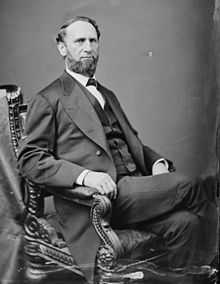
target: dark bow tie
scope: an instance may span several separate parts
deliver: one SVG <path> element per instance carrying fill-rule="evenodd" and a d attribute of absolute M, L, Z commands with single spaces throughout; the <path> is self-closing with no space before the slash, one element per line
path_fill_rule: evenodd
<path fill-rule="evenodd" d="M 97 81 L 93 78 L 89 78 L 87 83 L 86 86 L 95 86 L 97 89 Z"/>

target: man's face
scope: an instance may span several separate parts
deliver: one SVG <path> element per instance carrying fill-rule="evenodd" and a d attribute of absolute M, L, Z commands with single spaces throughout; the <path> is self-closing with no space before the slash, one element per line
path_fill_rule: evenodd
<path fill-rule="evenodd" d="M 74 72 L 79 73 L 88 77 L 94 76 L 99 55 L 99 42 L 97 36 L 96 30 L 90 23 L 82 21 L 77 21 L 66 28 L 66 34 L 64 39 L 64 43 L 60 43 L 60 47 L 58 46 L 59 52 L 60 50 L 61 55 L 65 56 L 65 61 L 69 69 Z"/>

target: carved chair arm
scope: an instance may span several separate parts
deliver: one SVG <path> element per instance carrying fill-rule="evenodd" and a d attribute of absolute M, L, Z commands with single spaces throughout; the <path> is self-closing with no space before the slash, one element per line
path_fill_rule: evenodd
<path fill-rule="evenodd" d="M 111 212 L 112 206 L 111 201 L 108 197 L 99 194 L 97 190 L 93 188 L 81 186 L 70 189 L 59 190 L 56 188 L 47 188 L 47 191 L 54 195 L 58 196 L 61 198 L 69 200 L 91 208 L 90 211 L 91 221 L 95 229 L 101 240 L 103 246 L 107 248 L 108 251 L 112 251 L 114 258 L 116 258 L 123 253 L 122 245 L 117 235 L 112 229 L 110 225 Z M 28 196 L 27 211 L 36 216 L 41 216 L 39 209 L 39 205 L 43 198 L 43 195 L 45 191 L 45 188 L 42 188 L 31 182 L 27 181 Z"/>
<path fill-rule="evenodd" d="M 102 245 L 106 247 L 108 251 L 111 250 L 114 255 L 114 258 L 116 258 L 123 253 L 123 249 L 120 241 L 117 235 L 112 229 L 110 225 L 111 212 L 112 208 L 111 200 L 106 196 L 99 194 L 97 190 L 94 188 L 82 186 L 79 186 L 72 189 L 67 189 L 60 191 L 56 189 L 49 189 L 50 192 L 53 192 L 53 194 L 65 199 L 88 206 L 91 208 L 90 214 L 92 223 L 94 227 L 102 242 Z"/>

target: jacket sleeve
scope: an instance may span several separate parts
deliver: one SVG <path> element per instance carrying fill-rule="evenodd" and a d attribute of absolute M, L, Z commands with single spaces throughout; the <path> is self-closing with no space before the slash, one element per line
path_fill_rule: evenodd
<path fill-rule="evenodd" d="M 77 178 L 84 168 L 71 162 L 56 157 L 55 145 L 56 141 L 56 120 L 55 111 L 46 98 L 40 94 L 39 94 L 33 98 L 29 106 L 25 126 L 25 135 L 21 142 L 19 149 L 18 162 L 18 166 L 22 175 L 27 178 L 38 184 L 42 184 L 46 186 L 71 188 L 73 186 Z"/>

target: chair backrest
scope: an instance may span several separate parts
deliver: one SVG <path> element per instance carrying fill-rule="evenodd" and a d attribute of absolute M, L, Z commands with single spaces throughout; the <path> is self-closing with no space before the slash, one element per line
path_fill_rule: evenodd
<path fill-rule="evenodd" d="M 21 92 L 21 88 L 16 85 L 4 85 L 0 87 L 3 90 L 5 90 L 5 94 L 8 102 L 8 113 L 10 130 L 12 146 L 14 151 L 15 157 L 17 158 L 18 151 L 19 141 L 22 137 L 24 132 L 25 123 L 25 119 L 27 110 L 27 105 L 23 103 L 23 96 Z"/>
<path fill-rule="evenodd" d="M 9 109 L 8 99 L 7 96 L 8 92 L 13 93 L 21 90 L 14 85 L 4 85 L 0 87 L 0 176 L 1 194 L 4 194 L 7 201 L 8 207 L 13 215 L 20 215 L 24 210 L 22 186 L 22 180 L 17 169 L 16 164 L 16 154 L 17 152 L 18 138 L 21 134 L 18 126 L 17 128 L 18 120 L 16 119 L 12 124 L 12 119 L 8 118 L 13 115 L 12 112 L 12 108 L 15 106 L 16 109 L 18 109 L 17 104 L 14 99 L 11 98 L 11 105 Z M 19 96 L 15 99 L 19 101 L 19 105 L 21 102 L 21 97 Z M 15 134 L 11 135 L 13 131 Z M 17 113 L 14 110 L 13 113 Z"/>
<path fill-rule="evenodd" d="M 0 221 L 0 249 L 1 253 L 0 262 L 0 275 L 1 283 L 23 283 L 23 267 L 25 267 L 24 248 L 24 232 L 23 228 L 25 213 L 25 207 L 23 202 L 22 191 L 23 186 L 22 184 L 22 180 L 16 167 L 16 159 L 12 144 L 8 111 L 8 105 L 6 97 L 8 86 L 0 86 Z"/>
<path fill-rule="evenodd" d="M 18 149 L 19 145 L 19 141 L 24 137 L 25 121 L 27 110 L 27 104 L 24 104 L 23 99 L 23 95 L 19 86 L 13 84 L 4 85 L 0 86 L 1 97 L 5 99 L 8 113 L 7 113 L 9 133 L 8 141 L 11 147 L 8 147 L 13 150 L 14 158 L 14 163 L 13 167 L 17 169 L 16 165 L 17 165 Z M 43 194 L 41 189 L 36 188 L 36 186 L 29 181 L 24 181 L 24 179 L 20 177 L 20 184 L 22 184 L 20 187 L 21 190 L 20 195 L 22 195 L 22 198 L 25 205 L 25 209 L 31 213 L 37 216 L 42 216 L 44 209 L 44 205 Z M 19 175 L 18 170 L 17 170 L 17 174 Z"/>
<path fill-rule="evenodd" d="M 19 142 L 24 137 L 25 123 L 28 105 L 24 103 L 23 96 L 20 86 L 9 84 L 11 85 L 6 85 L 0 86 L 0 90 L 4 92 L 7 99 L 8 111 L 8 115 L 10 138 L 15 158 L 15 165 L 18 155 Z M 54 205 L 52 200 L 49 196 L 52 194 L 44 188 L 40 187 L 28 180 L 26 180 L 22 189 L 23 200 L 26 206 L 26 210 L 35 215 L 39 217 L 46 213 L 51 214 L 55 212 Z M 50 198 L 43 198 L 48 197 Z"/>

